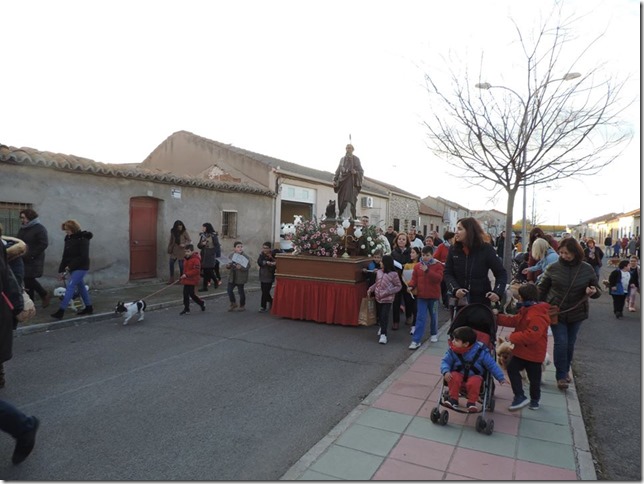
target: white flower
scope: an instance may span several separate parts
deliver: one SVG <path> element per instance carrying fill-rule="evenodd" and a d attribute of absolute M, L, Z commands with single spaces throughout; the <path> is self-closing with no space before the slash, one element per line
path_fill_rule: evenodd
<path fill-rule="evenodd" d="M 364 244 L 360 246 L 362 248 L 360 249 L 365 249 L 365 245 Z"/>
<path fill-rule="evenodd" d="M 370 245 L 373 246 L 376 244 L 372 241 L 370 241 Z"/>
<path fill-rule="evenodd" d="M 367 237 L 367 241 L 371 242 L 372 241 L 372 237 Z"/>

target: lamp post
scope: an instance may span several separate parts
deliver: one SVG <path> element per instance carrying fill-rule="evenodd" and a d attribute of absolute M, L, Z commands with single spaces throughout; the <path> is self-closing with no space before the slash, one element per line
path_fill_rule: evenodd
<path fill-rule="evenodd" d="M 505 86 L 497 85 L 493 85 L 487 82 L 474 84 L 476 88 L 486 90 L 494 88 L 503 89 L 509 91 L 517 97 L 521 103 L 524 109 L 520 127 L 520 135 L 517 140 L 517 144 L 521 141 L 521 137 L 523 137 L 525 124 L 528 113 L 528 107 L 522 96 L 512 89 Z M 522 232 L 521 241 L 523 247 L 527 247 L 526 243 L 527 235 L 527 226 L 526 221 L 527 213 L 527 179 L 523 178 L 523 189 Z M 582 76 L 577 72 L 571 72 L 565 74 L 562 78 L 552 79 L 547 81 L 534 89 L 534 94 L 552 82 L 573 80 Z M 525 167 L 527 156 L 527 141 L 525 139 L 521 153 L 522 162 L 520 166 Z M 529 100 L 534 96 L 531 93 Z"/>

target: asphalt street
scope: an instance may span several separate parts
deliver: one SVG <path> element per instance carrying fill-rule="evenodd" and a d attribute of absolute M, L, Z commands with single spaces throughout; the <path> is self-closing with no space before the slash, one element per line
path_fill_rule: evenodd
<path fill-rule="evenodd" d="M 632 480 L 641 481 L 642 445 L 642 409 L 641 402 L 642 392 L 641 359 L 642 323 L 641 300 L 638 304 L 638 311 L 634 313 L 625 312 L 623 318 L 618 320 L 613 313 L 611 296 L 605 291 L 600 298 L 591 302 L 590 317 L 582 324 L 576 344 L 573 366 L 577 391 L 592 453 L 596 461 L 597 479 L 608 480 Z M 601 278 L 608 278 L 609 269 L 604 267 Z"/>
<path fill-rule="evenodd" d="M 282 319 L 250 309 L 242 313 L 227 313 L 228 302 L 224 295 L 208 300 L 206 313 L 193 306 L 192 314 L 179 317 L 180 306 L 149 312 L 143 322 L 122 326 L 122 317 L 16 337 L 13 359 L 6 363 L 7 385 L 0 395 L 29 414 L 37 415 L 41 421 L 37 445 L 30 458 L 18 467 L 9 463 L 14 441 L 7 436 L 0 439 L 0 479 L 17 480 L 276 480 L 410 356 L 408 331 L 391 332 L 389 345 L 378 345 L 375 327 L 348 327 Z M 248 293 L 247 308 L 259 308 L 259 292 Z"/>

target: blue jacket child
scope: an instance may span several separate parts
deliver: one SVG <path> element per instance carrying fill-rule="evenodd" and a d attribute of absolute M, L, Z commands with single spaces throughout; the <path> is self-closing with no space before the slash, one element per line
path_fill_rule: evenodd
<path fill-rule="evenodd" d="M 447 407 L 457 408 L 461 385 L 465 385 L 467 393 L 467 411 L 472 412 L 477 412 L 476 402 L 480 393 L 480 389 L 483 379 L 484 370 L 490 371 L 494 378 L 501 383 L 505 383 L 505 376 L 503 371 L 498 365 L 487 347 L 481 342 L 476 340 L 476 332 L 470 327 L 464 326 L 455 329 L 452 334 L 452 339 L 449 343 L 449 348 L 446 352 L 441 362 L 441 373 L 448 384 L 449 398 L 443 402 Z M 468 364 L 472 366 L 467 368 Z"/>

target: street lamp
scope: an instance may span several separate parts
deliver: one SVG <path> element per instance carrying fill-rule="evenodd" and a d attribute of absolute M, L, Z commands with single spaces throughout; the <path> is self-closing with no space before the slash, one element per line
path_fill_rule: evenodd
<path fill-rule="evenodd" d="M 504 89 L 514 94 L 520 101 L 524 109 L 523 117 L 520 128 L 520 133 L 522 136 L 528 111 L 527 105 L 522 96 L 512 89 L 505 86 L 497 85 L 493 85 L 487 82 L 475 84 L 475 87 L 479 89 L 488 90 L 494 88 Z M 526 243 L 527 237 L 527 226 L 526 221 L 527 213 L 527 179 L 523 179 L 523 186 L 522 235 L 522 246 L 527 247 Z M 569 81 L 581 77 L 581 73 L 575 72 L 570 72 L 559 78 L 550 80 L 537 87 L 534 91 L 534 95 L 541 89 L 553 82 L 560 81 Z M 525 167 L 527 155 L 527 139 L 523 145 L 521 156 L 522 156 L 522 161 L 521 166 Z"/>

